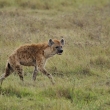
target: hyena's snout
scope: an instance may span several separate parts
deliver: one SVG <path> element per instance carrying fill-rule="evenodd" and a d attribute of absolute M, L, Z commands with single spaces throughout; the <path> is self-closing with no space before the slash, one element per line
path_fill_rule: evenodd
<path fill-rule="evenodd" d="M 58 53 L 63 53 L 63 50 L 59 50 Z"/>
<path fill-rule="evenodd" d="M 57 54 L 60 55 L 63 53 L 63 49 L 62 48 L 57 50 Z"/>

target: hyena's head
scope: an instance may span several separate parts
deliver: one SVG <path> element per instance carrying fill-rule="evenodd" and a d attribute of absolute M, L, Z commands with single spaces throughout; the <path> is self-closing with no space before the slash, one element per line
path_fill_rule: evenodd
<path fill-rule="evenodd" d="M 61 54 L 63 53 L 64 39 L 59 40 L 61 41 L 54 39 L 56 40 L 49 39 L 48 44 L 51 48 L 51 52 L 54 54 L 62 55 Z"/>
<path fill-rule="evenodd" d="M 60 55 L 63 53 L 64 39 L 62 39 L 59 41 L 60 40 L 55 40 L 49 39 L 48 45 L 49 43 L 49 45 L 52 49 L 52 53 L 54 53 Z"/>
<path fill-rule="evenodd" d="M 45 50 L 45 56 L 47 57 L 51 57 L 56 54 L 61 55 L 63 52 L 63 47 L 65 43 L 64 39 L 58 40 L 54 39 L 56 40 L 49 39 L 48 43 L 49 47 L 46 49 Z"/>

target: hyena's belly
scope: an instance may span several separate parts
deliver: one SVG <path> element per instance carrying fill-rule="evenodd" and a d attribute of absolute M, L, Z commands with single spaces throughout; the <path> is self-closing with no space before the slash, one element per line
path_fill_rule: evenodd
<path fill-rule="evenodd" d="M 35 66 L 35 60 L 31 59 L 22 59 L 21 61 L 20 59 L 20 64 L 26 66 Z"/>

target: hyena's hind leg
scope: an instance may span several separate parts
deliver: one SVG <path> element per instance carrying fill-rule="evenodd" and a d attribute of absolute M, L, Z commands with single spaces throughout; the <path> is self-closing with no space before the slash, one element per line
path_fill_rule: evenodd
<path fill-rule="evenodd" d="M 13 69 L 9 63 L 8 62 L 6 66 L 5 72 L 0 78 L 0 82 L 2 86 L 2 84 L 4 79 L 10 75 L 13 71 Z"/>

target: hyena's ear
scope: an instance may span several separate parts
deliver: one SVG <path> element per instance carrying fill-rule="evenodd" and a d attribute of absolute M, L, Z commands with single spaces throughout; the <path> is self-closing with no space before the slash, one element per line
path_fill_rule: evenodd
<path fill-rule="evenodd" d="M 55 43 L 51 40 L 53 39 L 49 39 L 48 45 L 51 46 Z"/>
<path fill-rule="evenodd" d="M 61 41 L 60 41 L 63 46 L 65 43 L 64 39 L 62 37 Z"/>

